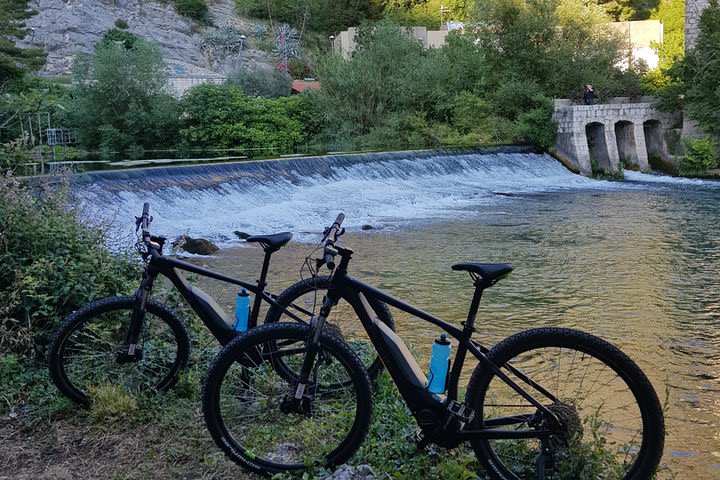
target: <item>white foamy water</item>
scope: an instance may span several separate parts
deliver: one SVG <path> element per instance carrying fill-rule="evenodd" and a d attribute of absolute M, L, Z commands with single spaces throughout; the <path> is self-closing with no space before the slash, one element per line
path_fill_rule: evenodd
<path fill-rule="evenodd" d="M 402 225 L 439 220 L 469 218 L 482 212 L 483 206 L 511 201 L 513 197 L 562 190 L 635 188 L 630 184 L 592 180 L 570 172 L 548 155 L 528 153 L 484 153 L 407 152 L 399 153 L 319 157 L 274 161 L 145 169 L 141 170 L 91 173 L 80 177 L 75 189 L 90 214 L 110 224 L 111 238 L 128 238 L 135 215 L 141 212 L 143 202 L 149 202 L 154 219 L 153 232 L 171 238 L 184 234 L 208 238 L 221 245 L 236 245 L 242 242 L 232 233 L 237 230 L 254 234 L 266 234 L 287 231 L 294 232 L 297 240 L 314 241 L 321 230 L 341 211 L 347 214 L 345 227 L 352 230 L 368 224 L 376 228 L 392 229 Z"/>

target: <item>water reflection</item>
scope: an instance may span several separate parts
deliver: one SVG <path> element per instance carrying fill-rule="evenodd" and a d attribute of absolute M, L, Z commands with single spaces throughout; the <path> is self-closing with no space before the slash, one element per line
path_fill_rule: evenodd
<path fill-rule="evenodd" d="M 401 231 L 375 231 L 348 233 L 342 240 L 356 252 L 351 268 L 352 274 L 457 324 L 465 318 L 473 287 L 466 274 L 450 271 L 450 264 L 462 261 L 509 262 L 516 264 L 516 272 L 486 293 L 479 316 L 478 338 L 490 345 L 516 331 L 546 325 L 576 327 L 610 340 L 631 356 L 648 375 L 663 401 L 667 392 L 667 453 L 665 459 L 681 479 L 691 471 L 699 478 L 717 478 L 720 443 L 717 426 L 720 419 L 720 274 L 720 235 L 715 225 L 720 213 L 720 190 L 691 184 L 630 187 L 619 191 L 534 194 L 511 197 L 501 204 L 475 208 L 474 219 L 411 225 Z M 278 253 L 271 271 L 274 290 L 298 280 L 298 268 L 309 247 L 297 244 Z M 394 311 L 399 332 L 427 361 L 436 327 Z M 228 272 L 257 271 L 261 252 L 251 248 L 225 249 L 217 259 L 206 262 Z M 233 293 L 215 285 L 215 290 L 226 296 L 229 308 Z"/>

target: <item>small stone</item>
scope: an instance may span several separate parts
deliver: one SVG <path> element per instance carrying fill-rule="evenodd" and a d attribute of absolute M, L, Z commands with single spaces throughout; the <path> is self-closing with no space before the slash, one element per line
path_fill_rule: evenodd
<path fill-rule="evenodd" d="M 373 230 L 374 228 L 374 227 L 368 224 L 364 224 L 363 226 L 362 224 L 361 230 L 365 231 L 369 230 Z"/>
<path fill-rule="evenodd" d="M 370 466 L 365 464 L 357 466 L 352 466 L 345 464 L 337 469 L 333 474 L 325 478 L 324 480 L 373 480 L 376 478 Z"/>

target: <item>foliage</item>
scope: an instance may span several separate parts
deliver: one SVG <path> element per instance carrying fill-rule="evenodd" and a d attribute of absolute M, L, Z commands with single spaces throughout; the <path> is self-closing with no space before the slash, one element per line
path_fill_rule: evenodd
<path fill-rule="evenodd" d="M 663 41 L 659 44 L 653 46 L 657 52 L 659 57 L 659 65 L 660 69 L 667 69 L 684 56 L 685 44 L 685 0 L 660 0 L 657 9 L 651 14 L 650 18 L 660 20 L 663 25 Z"/>
<path fill-rule="evenodd" d="M 129 27 L 128 22 L 123 19 L 119 19 L 121 18 L 115 20 L 114 24 L 117 29 L 124 30 L 128 29 Z"/>
<path fill-rule="evenodd" d="M 178 13 L 201 22 L 206 22 L 208 19 L 208 6 L 205 0 L 175 0 L 175 7 Z"/>
<path fill-rule="evenodd" d="M 66 179 L 59 183 L 39 182 L 33 187 L 19 183 L 10 176 L 0 179 L 0 353 L 14 352 L 22 357 L 32 357 L 43 350 L 50 332 L 63 316 L 92 300 L 109 295 L 131 291 L 135 269 L 124 256 L 109 253 L 104 247 L 105 231 L 82 220 L 80 208 L 71 205 Z"/>
<path fill-rule="evenodd" d="M 56 81 L 35 77 L 26 76 L 13 82 L 5 88 L 0 88 L 0 171 L 13 170 L 19 165 L 31 161 L 30 152 L 34 142 L 40 142 L 35 128 L 32 139 L 28 131 L 28 120 L 32 119 L 36 126 L 39 113 L 44 123 L 46 119 L 45 113 L 50 115 L 53 125 L 67 125 L 67 114 L 72 92 L 68 87 Z"/>
<path fill-rule="evenodd" d="M 290 152 L 298 145 L 306 142 L 316 129 L 314 120 L 310 114 L 309 100 L 307 96 L 282 97 L 278 98 L 255 98 L 245 95 L 240 87 L 234 86 L 201 85 L 192 89 L 181 101 L 184 120 L 184 126 L 179 135 L 192 147 L 222 147 L 270 149 L 280 153 Z"/>
<path fill-rule="evenodd" d="M 75 66 L 75 79 L 76 85 L 75 98 L 72 104 L 71 115 L 79 142 L 87 149 L 99 149 L 106 152 L 125 151 L 131 147 L 156 148 L 173 144 L 179 125 L 179 115 L 176 102 L 166 91 L 166 69 L 158 46 L 137 36 L 128 49 L 127 44 L 102 40 L 96 47 L 92 56 L 78 56 Z"/>
<path fill-rule="evenodd" d="M 619 21 L 642 20 L 647 19 L 650 14 L 652 9 L 657 6 L 659 0 L 593 0 L 593 2 L 602 7 L 614 21 Z"/>
<path fill-rule="evenodd" d="M 270 20 L 271 25 L 276 21 L 290 24 L 298 30 L 302 39 L 306 30 L 320 31 L 328 34 L 343 30 L 350 26 L 356 26 L 367 19 L 378 19 L 381 9 L 374 0 L 236 0 L 237 9 L 241 14 Z"/>
<path fill-rule="evenodd" d="M 212 59 L 223 59 L 232 54 L 236 54 L 241 51 L 245 44 L 246 39 L 240 30 L 233 26 L 229 25 L 225 25 L 215 29 L 208 30 L 203 34 L 199 43 L 200 48 Z"/>
<path fill-rule="evenodd" d="M 467 14 L 473 2 L 469 0 L 385 0 L 383 12 L 385 16 L 405 26 L 424 26 L 430 29 L 437 30 L 441 28 L 441 7 L 443 11 L 442 16 L 442 23 L 444 24 L 451 20 L 463 22 L 467 19 Z"/>
<path fill-rule="evenodd" d="M 711 0 L 709 5 L 703 12 L 700 19 L 700 30 L 695 48 L 687 54 L 683 67 L 685 84 L 687 89 L 685 99 L 689 116 L 696 121 L 701 129 L 714 137 L 716 141 L 720 141 L 720 7 L 717 0 Z"/>
<path fill-rule="evenodd" d="M 291 78 L 287 73 L 276 69 L 269 70 L 261 69 L 252 70 L 248 69 L 241 69 L 227 79 L 227 84 L 240 86 L 244 93 L 252 97 L 260 97 L 275 98 L 289 95 L 291 88 Z"/>
<path fill-rule="evenodd" d="M 326 112 L 327 124 L 332 126 L 332 135 L 338 137 L 355 137 L 365 135 L 383 124 L 390 113 L 411 111 L 422 108 L 424 101 L 422 89 L 425 84 L 423 73 L 427 64 L 426 55 L 420 44 L 395 25 L 388 22 L 382 22 L 373 27 L 365 26 L 360 29 L 357 39 L 358 47 L 351 59 L 347 61 L 338 56 L 329 56 L 317 67 L 322 86 L 318 98 L 321 110 Z"/>
<path fill-rule="evenodd" d="M 678 171 L 680 175 L 688 176 L 705 174 L 706 170 L 713 168 L 717 165 L 717 146 L 709 139 L 706 138 L 702 139 L 685 139 L 684 144 L 687 151 L 686 155 L 682 158 L 678 164 Z"/>
<path fill-rule="evenodd" d="M 29 9 L 27 0 L 0 0 L 0 12 L 4 12 L 0 16 L 0 86 L 4 85 L 7 81 L 21 78 L 27 72 L 32 72 L 38 70 L 44 65 L 46 56 L 42 49 L 34 48 L 21 48 L 16 46 L 17 41 L 26 38 L 30 31 L 23 22 L 37 13 Z"/>
<path fill-rule="evenodd" d="M 123 46 L 128 49 L 132 49 L 137 41 L 142 41 L 142 37 L 127 31 L 126 29 L 115 28 L 106 32 L 98 44 L 98 47 L 107 47 L 113 44 L 118 44 Z"/>
<path fill-rule="evenodd" d="M 531 79 L 548 96 L 557 98 L 580 97 L 583 84 L 592 83 L 598 92 L 619 90 L 620 80 L 624 74 L 614 66 L 621 60 L 622 42 L 607 24 L 607 17 L 598 7 L 578 0 L 478 0 L 474 17 L 479 21 L 472 33 L 478 40 L 479 50 L 487 65 L 489 87 L 495 87 L 510 79 Z"/>

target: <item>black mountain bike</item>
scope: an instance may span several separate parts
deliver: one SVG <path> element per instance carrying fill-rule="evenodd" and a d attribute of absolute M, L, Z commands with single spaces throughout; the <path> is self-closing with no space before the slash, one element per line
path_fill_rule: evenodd
<path fill-rule="evenodd" d="M 271 256 L 291 239 L 292 234 L 288 232 L 271 235 L 258 235 L 247 238 L 247 242 L 261 244 L 265 254 L 259 280 L 254 284 L 215 272 L 163 255 L 166 238 L 151 235 L 149 228 L 152 218 L 149 214 L 149 204 L 145 202 L 142 215 L 135 220 L 142 233 L 137 245 L 143 259 L 144 267 L 140 285 L 134 296 L 110 297 L 91 302 L 68 316 L 58 327 L 51 341 L 48 352 L 50 377 L 62 393 L 77 403 L 88 405 L 94 389 L 106 386 L 119 385 L 129 393 L 167 390 L 175 384 L 181 371 L 187 366 L 190 348 L 189 334 L 183 321 L 167 306 L 150 298 L 157 277 L 161 275 L 169 279 L 221 345 L 227 344 L 241 333 L 234 329 L 234 320 L 205 292 L 188 282 L 182 270 L 237 285 L 256 295 L 248 319 L 248 329 L 256 327 L 262 301 L 271 304 L 265 319 L 266 323 L 288 321 L 308 324 L 313 315 L 310 305 L 317 296 L 322 298 L 329 285 L 329 277 L 317 277 L 296 283 L 278 296 L 265 292 L 267 274 Z M 348 303 L 341 301 L 339 309 L 326 328 L 336 336 L 352 342 L 365 360 L 365 367 L 370 376 L 375 376 L 382 365 L 373 350 L 364 348 L 363 335 L 345 328 L 354 326 L 354 312 Z M 378 302 L 373 304 L 377 315 L 391 329 L 395 326 L 387 307 Z M 295 372 L 286 364 L 280 371 L 291 379 Z"/>
<path fill-rule="evenodd" d="M 226 346 L 213 361 L 204 385 L 203 402 L 205 421 L 214 440 L 229 458 L 249 470 L 263 474 L 303 470 L 310 467 L 331 467 L 345 462 L 357 450 L 368 431 L 372 409 L 372 387 L 362 363 L 344 341 L 322 329 L 340 297 L 349 301 L 418 425 L 417 441 L 420 447 L 433 443 L 450 449 L 468 441 L 487 473 L 495 479 L 595 478 L 648 479 L 655 471 L 662 455 L 664 440 L 664 417 L 656 393 L 639 367 L 616 347 L 601 339 L 576 330 L 561 328 L 537 328 L 512 335 L 489 350 L 472 339 L 478 307 L 484 290 L 512 272 L 511 264 L 458 263 L 451 268 L 470 273 L 475 289 L 467 318 L 460 328 L 414 307 L 348 275 L 347 270 L 353 251 L 334 245 L 341 232 L 337 221 L 328 236 L 322 261 L 332 265 L 335 254 L 342 258 L 332 277 L 321 308 L 310 324 L 268 324 L 244 333 Z M 398 335 L 379 320 L 372 307 L 373 302 L 383 302 L 437 326 L 453 337 L 456 351 L 443 394 L 429 393 L 427 378 Z M 466 387 L 464 402 L 458 399 L 458 384 L 467 352 L 479 360 Z M 295 376 L 282 375 L 277 365 L 292 365 Z"/>

